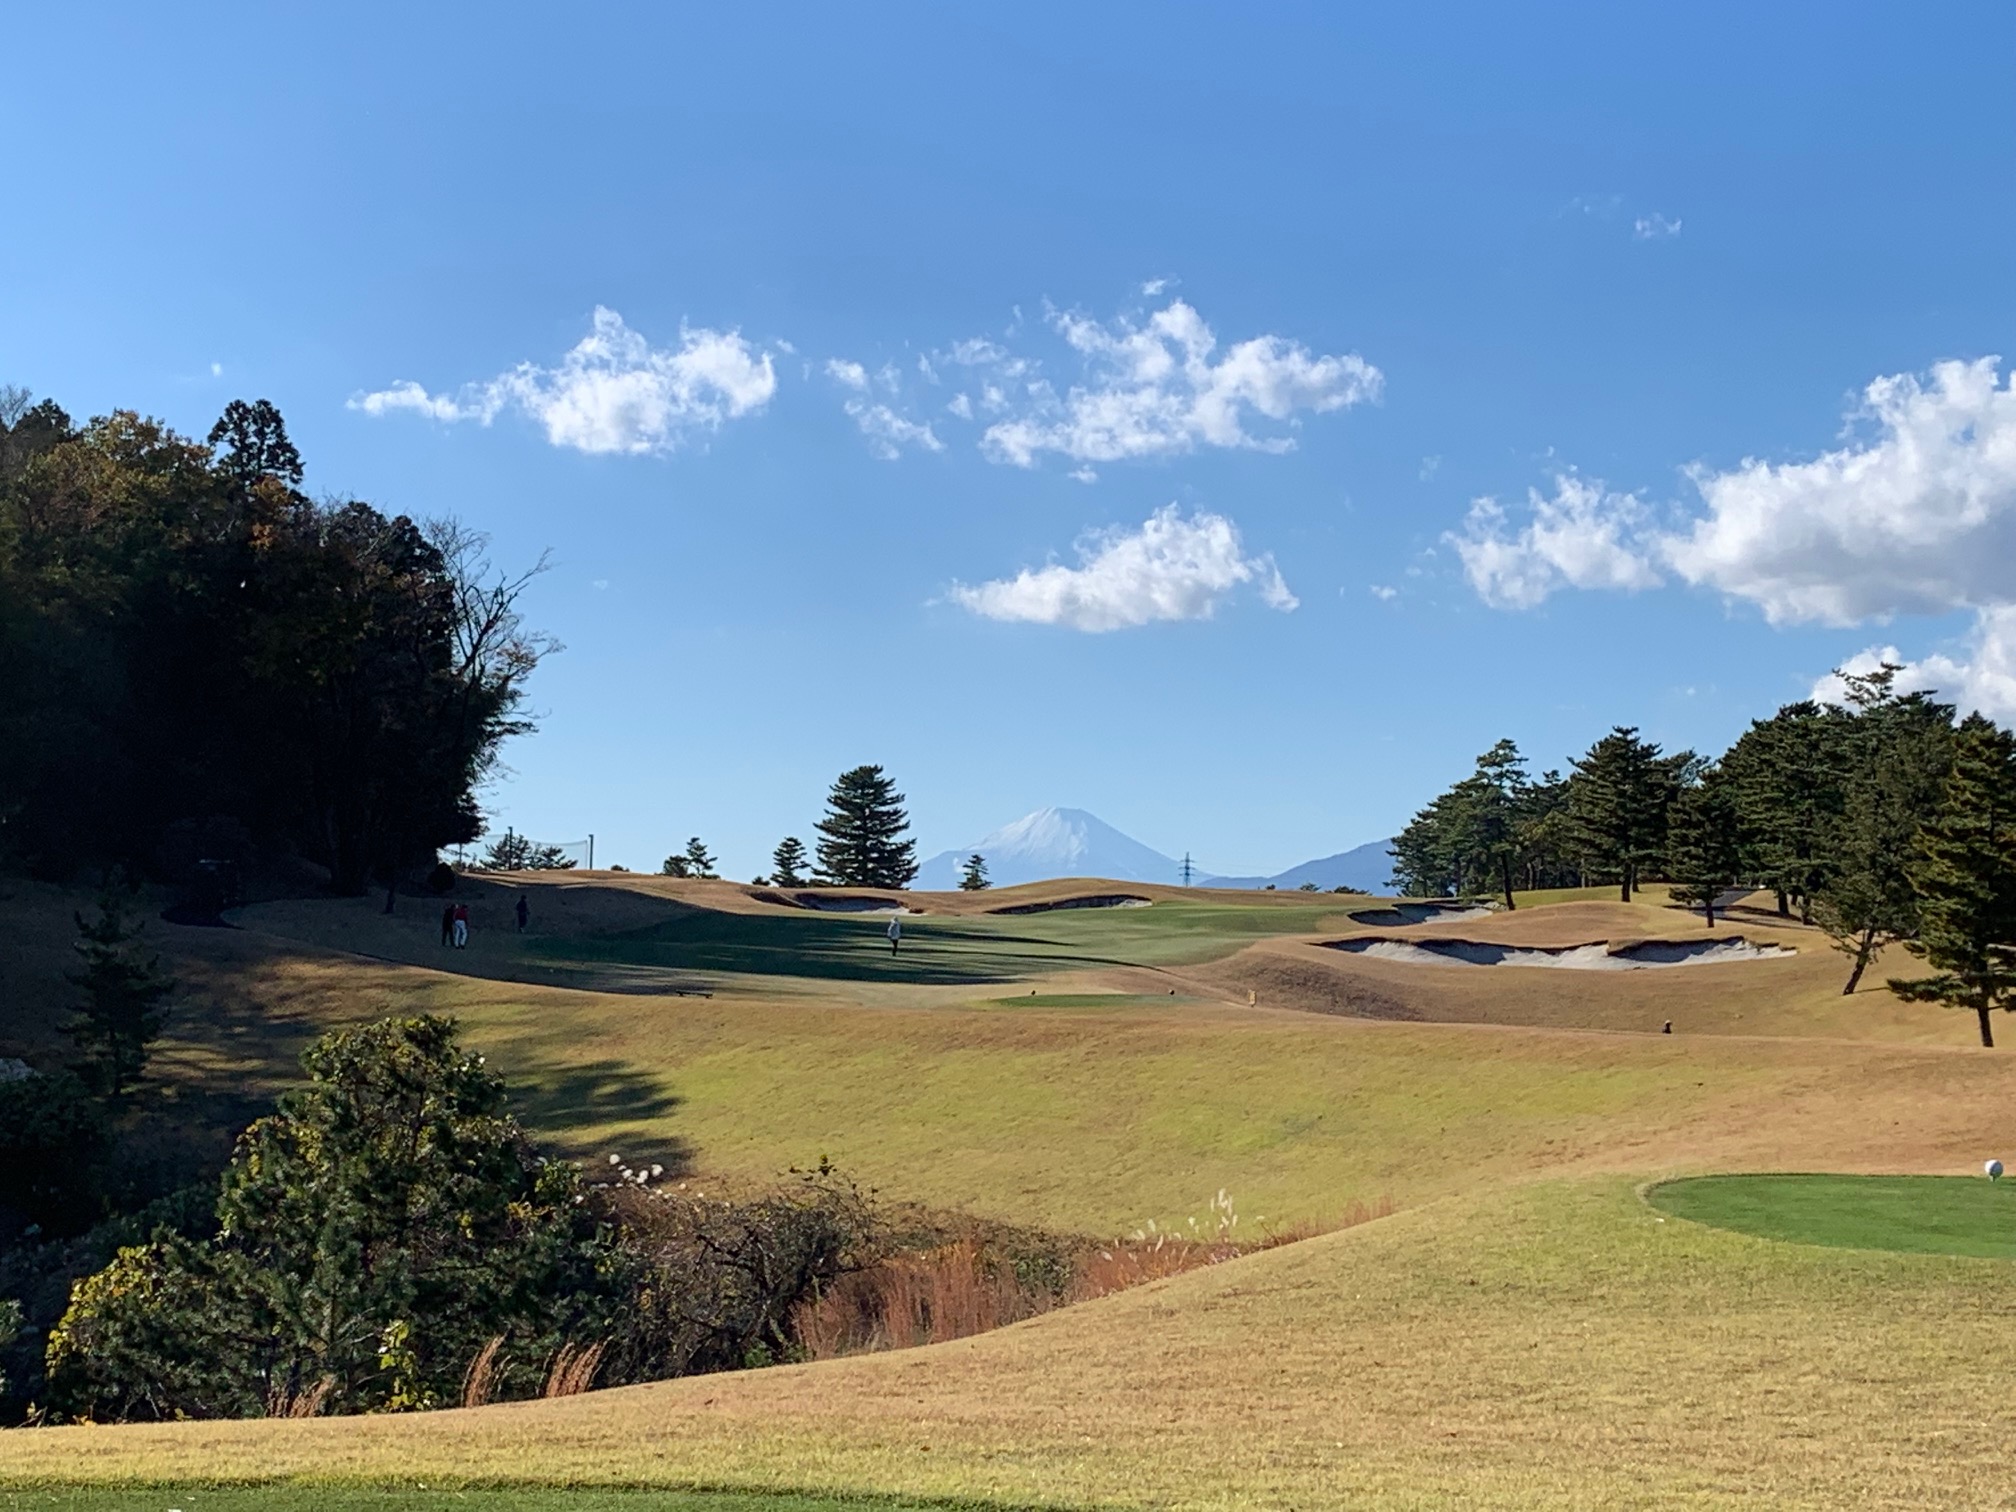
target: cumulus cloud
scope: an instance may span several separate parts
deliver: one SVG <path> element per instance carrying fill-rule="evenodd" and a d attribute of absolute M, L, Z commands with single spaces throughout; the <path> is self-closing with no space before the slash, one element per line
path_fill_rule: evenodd
<path fill-rule="evenodd" d="M 1773 623 L 1808 621 L 1844 625 L 1900 613 L 1933 613 L 2016 600 L 2016 382 L 1998 382 L 1998 358 L 1936 365 L 1926 381 L 1911 375 L 1883 376 L 1867 386 L 1858 419 L 1874 433 L 1809 461 L 1775 464 L 1751 459 L 1724 473 L 1697 468 L 1691 475 L 1707 512 L 1663 545 L 1675 570 L 1688 580 L 1757 604 Z"/>
<path fill-rule="evenodd" d="M 1633 224 L 1634 238 L 1640 240 L 1660 240 L 1674 238 L 1681 234 L 1683 223 L 1678 217 L 1670 219 L 1662 214 L 1655 212 L 1649 215 L 1635 218 Z"/>
<path fill-rule="evenodd" d="M 2016 721 L 2016 605 L 2000 605 L 1980 611 L 1962 658 L 1936 652 L 1916 660 L 1908 659 L 1895 644 L 1871 647 L 1849 659 L 1842 667 L 1817 680 L 1811 694 L 1817 702 L 1842 703 L 1847 689 L 1841 673 L 1866 674 L 1887 663 L 1901 668 L 1894 683 L 1898 692 L 1930 691 L 1966 710 L 1977 710 L 2006 723 Z"/>
<path fill-rule="evenodd" d="M 659 349 L 627 326 L 618 312 L 597 306 L 589 333 L 552 368 L 525 362 L 487 382 L 466 385 L 454 394 L 432 394 L 410 379 L 350 399 L 350 407 L 375 416 L 409 411 L 442 422 L 475 421 L 486 426 L 507 409 L 522 413 L 543 425 L 550 443 L 592 453 L 650 454 L 672 451 L 697 432 L 718 430 L 725 421 L 762 409 L 775 393 L 776 379 L 771 356 L 754 348 L 738 332 L 682 327 L 678 346 Z"/>
<path fill-rule="evenodd" d="M 1192 306 L 1177 298 L 1139 324 L 1127 318 L 1104 323 L 1073 312 L 1052 312 L 1051 325 L 1078 357 L 1084 376 L 1060 394 L 1049 380 L 1038 376 L 1014 388 L 999 385 L 986 392 L 1005 417 L 988 427 L 981 444 L 991 460 L 1029 468 L 1046 452 L 1082 463 L 1188 453 L 1201 446 L 1286 451 L 1295 443 L 1286 433 L 1254 434 L 1248 423 L 1256 417 L 1293 427 L 1301 412 L 1325 413 L 1378 398 L 1384 382 L 1381 372 L 1356 354 L 1316 356 L 1303 344 L 1268 334 L 1234 344 L 1220 353 L 1216 335 Z M 1008 372 L 996 361 L 997 377 L 1013 380 L 1030 371 L 1027 362 Z M 983 364 L 982 349 L 1001 350 L 986 343 L 971 347 L 973 364 Z"/>
<path fill-rule="evenodd" d="M 1173 504 L 1158 511 L 1134 531 L 1115 529 L 1090 534 L 1076 547 L 1080 565 L 1049 564 L 977 586 L 953 584 L 949 598 L 975 613 L 996 620 L 1051 624 L 1089 632 L 1102 632 L 1159 622 L 1209 618 L 1234 588 L 1252 584 L 1268 607 L 1287 613 L 1299 605 L 1269 555 L 1247 557 L 1237 527 L 1224 516 L 1202 511 L 1185 520 Z"/>
<path fill-rule="evenodd" d="M 1497 608 L 1531 609 L 1562 587 L 1636 589 L 1656 586 L 1661 577 L 1643 548 L 1634 543 L 1646 520 L 1646 508 L 1636 496 L 1610 492 L 1600 483 L 1567 473 L 1558 477 L 1551 497 L 1530 489 L 1524 522 L 1514 526 L 1506 509 L 1493 497 L 1474 500 L 1462 530 L 1444 537 L 1457 551 L 1469 584 L 1487 604 Z"/>
<path fill-rule="evenodd" d="M 1683 581 L 1756 606 L 1770 623 L 1845 626 L 1972 609 L 1978 619 L 1964 659 L 1939 653 L 1911 663 L 1889 645 L 1863 653 L 1863 669 L 1885 656 L 1908 666 L 1907 687 L 1935 687 L 1967 707 L 2016 715 L 2016 376 L 2003 380 L 1998 357 L 1939 363 L 1927 375 L 1893 374 L 1867 384 L 1844 444 L 1806 460 L 1774 462 L 1750 458 L 1727 470 L 1698 465 L 1686 473 L 1699 499 L 1672 528 L 1661 528 L 1639 498 L 1580 483 L 1548 501 L 1535 494 L 1517 526 L 1492 500 L 1479 501 L 1454 542 L 1476 592 L 1499 607 L 1529 608 L 1562 587 L 1645 587 L 1667 570 Z"/>

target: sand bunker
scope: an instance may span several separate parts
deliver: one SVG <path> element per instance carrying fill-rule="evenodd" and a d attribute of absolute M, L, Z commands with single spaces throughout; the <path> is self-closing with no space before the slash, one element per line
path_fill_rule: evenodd
<path fill-rule="evenodd" d="M 1516 966 L 1608 971 L 1647 969 L 1768 959 L 1796 955 L 1793 949 L 1775 945 L 1759 945 L 1740 937 L 1699 941 L 1650 941 L 1614 948 L 1606 941 L 1560 948 L 1517 947 L 1462 940 L 1399 940 L 1372 938 L 1333 942 L 1331 948 L 1379 959 L 1418 965 Z"/>
<path fill-rule="evenodd" d="M 1425 903 L 1408 902 L 1375 909 L 1354 912 L 1349 915 L 1354 922 L 1381 927 L 1389 927 L 1475 919 L 1490 915 L 1494 910 L 1485 905 Z"/>
<path fill-rule="evenodd" d="M 916 912 L 900 900 L 884 898 L 853 896 L 828 896 L 815 893 L 797 893 L 793 899 L 798 905 L 820 911 L 861 914 L 907 914 Z"/>
<path fill-rule="evenodd" d="M 1091 895 L 1056 900 L 1003 906 L 988 911 L 997 915 L 1022 915 L 1067 909 L 1148 907 L 1151 899 L 1134 895 Z"/>

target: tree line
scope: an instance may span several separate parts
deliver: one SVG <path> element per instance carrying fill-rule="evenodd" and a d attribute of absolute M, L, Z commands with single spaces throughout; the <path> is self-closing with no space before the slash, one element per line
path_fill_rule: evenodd
<path fill-rule="evenodd" d="M 56 880 L 115 864 L 160 876 L 197 857 L 235 851 L 301 857 L 322 867 L 339 894 L 396 879 L 482 831 L 475 798 L 507 738 L 531 729 L 523 702 L 527 677 L 556 644 L 524 625 L 518 603 L 532 573 L 499 575 L 485 559 L 483 537 L 449 520 L 421 522 L 349 498 L 312 499 L 303 492 L 304 464 L 271 403 L 233 401 L 200 443 L 128 410 L 76 424 L 60 406 L 11 387 L 0 391 L 0 703 L 0 861 Z"/>
<path fill-rule="evenodd" d="M 1665 752 L 1630 727 L 1615 727 L 1561 772 L 1532 777 L 1515 743 L 1503 739 L 1478 758 L 1473 771 L 1418 812 L 1393 843 L 1396 883 L 1419 896 L 1496 896 L 1511 909 L 1520 890 L 1614 884 L 1627 903 L 1645 880 L 1666 882 L 1675 901 L 1700 907 L 1712 927 L 1718 897 L 1735 886 L 1772 892 L 1779 915 L 1822 927 L 1851 963 L 1843 994 L 1854 992 L 1878 950 L 1899 942 L 1931 968 L 1930 975 L 1889 982 L 1898 995 L 1975 1011 L 1983 1043 L 1992 1044 L 1991 1011 L 2016 1007 L 2016 736 L 1978 713 L 1965 717 L 1927 692 L 1899 693 L 1895 665 L 1843 676 L 1842 702 L 1801 701 L 1757 721 L 1720 757 Z"/>
<path fill-rule="evenodd" d="M 782 887 L 858 887 L 903 889 L 915 878 L 918 869 L 915 841 L 910 837 L 905 797 L 880 765 L 859 765 L 840 774 L 828 792 L 825 815 L 817 822 L 816 864 L 801 838 L 789 835 L 774 849 L 770 874 L 755 877 L 752 884 Z M 667 857 L 660 868 L 663 875 L 685 878 L 718 877 L 715 858 L 698 836 L 690 838 L 684 851 Z"/>

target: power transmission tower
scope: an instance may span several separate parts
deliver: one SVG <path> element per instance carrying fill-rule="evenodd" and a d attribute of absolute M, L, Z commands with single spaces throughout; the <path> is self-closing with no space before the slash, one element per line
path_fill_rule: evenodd
<path fill-rule="evenodd" d="M 1191 855 L 1186 851 L 1182 864 L 1182 885 L 1187 888 L 1191 886 L 1194 872 Z"/>

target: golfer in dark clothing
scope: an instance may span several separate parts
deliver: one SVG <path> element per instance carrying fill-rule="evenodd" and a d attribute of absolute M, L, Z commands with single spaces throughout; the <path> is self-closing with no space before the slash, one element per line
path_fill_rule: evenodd
<path fill-rule="evenodd" d="M 892 917 L 886 930 L 886 934 L 891 946 L 892 955 L 899 953 L 902 934 L 900 922 Z"/>
<path fill-rule="evenodd" d="M 516 901 L 515 912 L 517 931 L 521 934 L 525 932 L 529 921 L 529 906 L 525 897 L 521 894 Z"/>
<path fill-rule="evenodd" d="M 445 905 L 440 919 L 441 931 L 441 945 L 446 948 L 452 944 L 453 927 L 455 914 L 454 904 L 450 903 Z"/>

